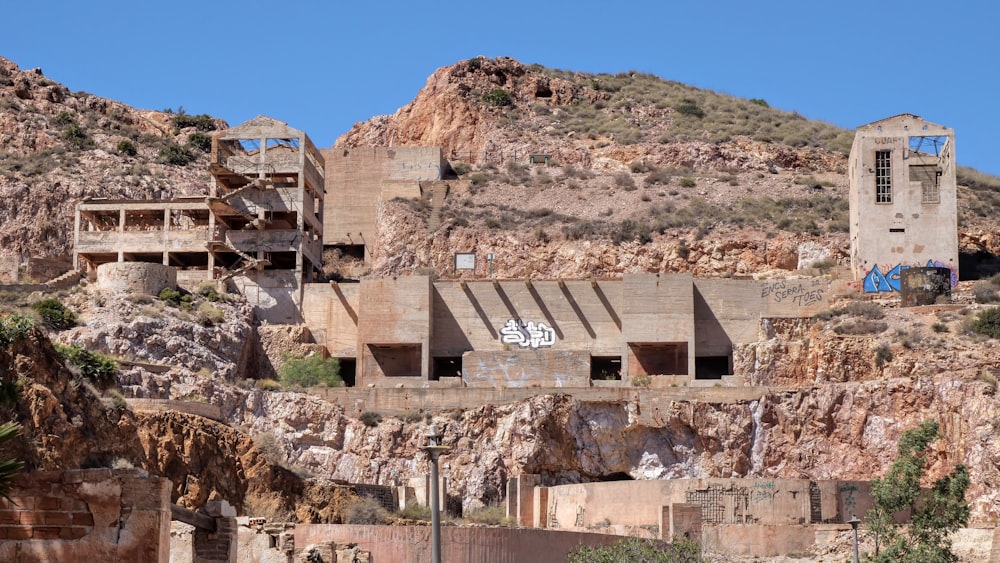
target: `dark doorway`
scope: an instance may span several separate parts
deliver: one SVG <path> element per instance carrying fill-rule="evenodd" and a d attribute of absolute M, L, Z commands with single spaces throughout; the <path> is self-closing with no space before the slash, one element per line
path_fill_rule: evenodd
<path fill-rule="evenodd" d="M 462 359 L 460 355 L 457 357 L 435 357 L 433 368 L 433 379 L 438 380 L 444 377 L 462 377 Z"/>
<path fill-rule="evenodd" d="M 730 375 L 731 373 L 728 356 L 707 356 L 703 357 L 696 357 L 695 362 L 695 379 L 720 379 L 724 375 Z"/>
<path fill-rule="evenodd" d="M 352 387 L 356 385 L 356 375 L 357 363 L 355 358 L 338 358 L 340 367 L 340 374 L 341 378 L 344 382 L 345 386 Z"/>
<path fill-rule="evenodd" d="M 621 370 L 622 364 L 620 356 L 591 356 L 591 371 L 590 380 L 621 380 Z"/>

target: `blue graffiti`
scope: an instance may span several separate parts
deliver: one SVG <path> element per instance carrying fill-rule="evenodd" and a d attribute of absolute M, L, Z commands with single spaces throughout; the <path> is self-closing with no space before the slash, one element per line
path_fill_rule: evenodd
<path fill-rule="evenodd" d="M 952 288 L 957 287 L 959 281 L 958 276 L 958 272 L 953 268 L 941 262 L 937 261 L 933 261 L 933 264 L 929 259 L 927 267 L 941 267 L 950 268 L 950 284 Z"/>
<path fill-rule="evenodd" d="M 881 270 L 878 266 L 873 267 L 865 276 L 863 280 L 863 291 L 866 293 L 882 293 L 897 292 L 901 291 L 901 281 L 902 271 L 911 267 L 909 265 L 897 264 L 893 267 L 885 271 Z M 958 274 L 955 269 L 941 262 L 929 260 L 926 267 L 942 267 L 950 269 L 950 281 L 952 288 L 958 285 Z"/>

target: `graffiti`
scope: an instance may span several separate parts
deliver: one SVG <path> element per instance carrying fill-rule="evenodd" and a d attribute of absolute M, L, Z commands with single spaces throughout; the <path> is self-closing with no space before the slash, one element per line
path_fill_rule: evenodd
<path fill-rule="evenodd" d="M 876 293 L 901 292 L 901 277 L 902 271 L 910 268 L 912 266 L 901 264 L 897 264 L 894 266 L 887 266 L 882 269 L 877 265 L 870 270 L 863 278 L 863 289 L 865 293 Z M 950 281 L 952 287 L 956 287 L 958 283 L 958 274 L 956 269 L 946 264 L 939 261 L 929 260 L 926 265 L 928 267 L 938 267 L 949 268 L 951 272 Z"/>
<path fill-rule="evenodd" d="M 400 164 L 401 170 L 408 171 L 429 171 L 432 173 L 425 178 L 423 174 L 419 175 L 415 178 L 417 181 L 434 180 L 441 180 L 441 174 L 440 165 L 431 163 L 408 163 L 404 162 Z"/>
<path fill-rule="evenodd" d="M 761 299 L 769 298 L 775 303 L 780 303 L 787 300 L 797 306 L 802 307 L 812 305 L 821 301 L 824 294 L 824 289 L 817 286 L 818 282 L 813 282 L 786 280 L 781 280 L 764 284 L 761 288 Z"/>
<path fill-rule="evenodd" d="M 553 346 L 555 342 L 555 331 L 544 323 L 539 322 L 509 319 L 500 330 L 500 341 L 505 344 L 516 344 L 521 347 L 534 349 Z"/>
<path fill-rule="evenodd" d="M 762 481 L 753 483 L 753 489 L 751 497 L 751 503 L 756 504 L 763 502 L 772 502 L 777 491 L 775 491 L 775 483 L 772 481 Z"/>
<path fill-rule="evenodd" d="M 838 490 L 838 493 L 842 496 L 844 507 L 853 511 L 856 505 L 856 500 L 853 493 L 860 491 L 858 485 L 841 485 Z M 847 493 L 846 497 L 843 496 L 844 493 Z"/>

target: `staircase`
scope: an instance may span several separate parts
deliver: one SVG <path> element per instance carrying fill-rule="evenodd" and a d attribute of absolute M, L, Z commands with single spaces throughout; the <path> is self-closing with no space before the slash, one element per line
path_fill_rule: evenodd
<path fill-rule="evenodd" d="M 441 212 L 445 203 L 449 188 L 448 184 L 444 182 L 436 182 L 431 189 L 431 209 L 428 221 L 428 229 L 431 233 L 435 231 L 441 226 Z"/>
<path fill-rule="evenodd" d="M 271 263 L 265 259 L 258 259 L 237 249 L 228 243 L 220 241 L 211 241 L 207 245 L 210 252 L 227 252 L 237 254 L 243 260 L 243 264 L 239 269 L 229 271 L 220 280 L 225 281 L 250 270 L 261 270 Z"/>

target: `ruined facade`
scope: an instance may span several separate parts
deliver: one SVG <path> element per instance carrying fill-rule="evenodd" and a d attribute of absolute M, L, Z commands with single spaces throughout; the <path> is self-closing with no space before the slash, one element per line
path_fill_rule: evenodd
<path fill-rule="evenodd" d="M 367 148 L 331 148 L 322 150 L 327 171 L 325 187 L 328 196 L 324 214 L 324 246 L 341 250 L 344 255 L 366 260 L 371 258 L 371 245 L 376 239 L 377 212 L 379 203 L 397 198 L 418 198 L 430 194 L 440 184 L 448 165 L 438 147 L 371 147 Z"/>
<path fill-rule="evenodd" d="M 331 355 L 341 359 L 342 373 L 357 386 L 397 387 L 451 386 L 489 388 L 580 388 L 614 383 L 627 384 L 638 376 L 657 376 L 654 385 L 682 384 L 697 379 L 719 379 L 732 373 L 733 344 L 757 341 L 762 317 L 806 317 L 827 307 L 832 294 L 830 281 L 815 279 L 785 280 L 700 280 L 686 274 L 630 274 L 619 280 L 497 281 L 431 281 L 426 275 L 366 280 L 356 283 L 308 284 L 305 299 L 306 322 L 317 341 L 325 345 Z"/>
<path fill-rule="evenodd" d="M 857 280 L 863 280 L 864 293 L 900 292 L 900 271 L 913 266 L 936 266 L 950 268 L 953 286 L 959 280 L 958 259 L 955 139 L 953 129 L 931 123 L 911 114 L 902 114 L 858 127 L 849 160 L 851 264 Z"/>
<path fill-rule="evenodd" d="M 302 285 L 314 280 L 321 268 L 325 174 L 323 157 L 304 133 L 282 122 L 262 116 L 213 135 L 210 168 L 212 178 L 208 196 L 142 201 L 89 200 L 77 205 L 74 247 L 74 266 L 91 269 L 108 262 L 151 262 L 177 267 L 180 282 L 215 281 L 232 283 L 256 307 L 259 318 L 270 322 L 293 323 L 301 321 Z"/>

